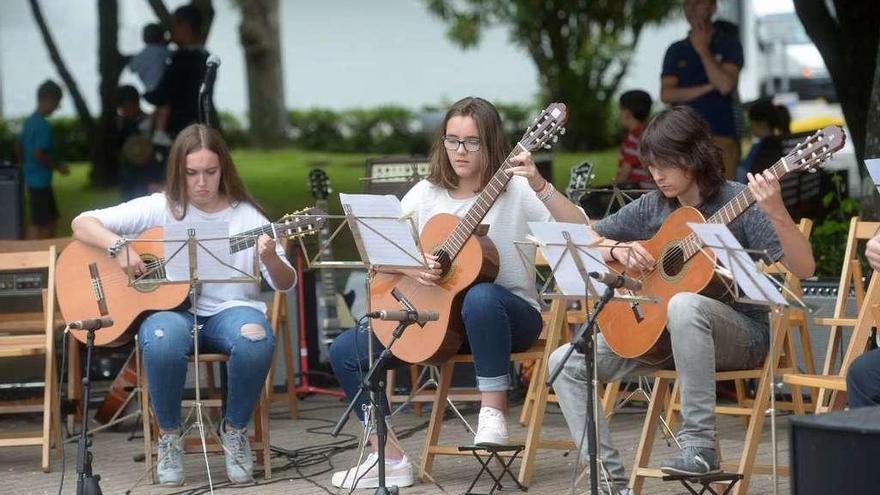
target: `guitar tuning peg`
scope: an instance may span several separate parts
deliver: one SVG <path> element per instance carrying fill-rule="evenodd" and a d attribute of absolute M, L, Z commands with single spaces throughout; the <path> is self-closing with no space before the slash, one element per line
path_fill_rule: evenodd
<path fill-rule="evenodd" d="M 551 145 L 549 144 L 545 144 L 544 143 L 543 148 L 548 150 L 551 149 Z"/>
<path fill-rule="evenodd" d="M 558 141 L 558 136 L 556 136 L 554 135 L 552 139 L 553 143 L 557 143 Z"/>
<path fill-rule="evenodd" d="M 560 127 L 559 133 L 560 135 L 564 135 L 566 131 L 566 128 L 564 127 Z"/>

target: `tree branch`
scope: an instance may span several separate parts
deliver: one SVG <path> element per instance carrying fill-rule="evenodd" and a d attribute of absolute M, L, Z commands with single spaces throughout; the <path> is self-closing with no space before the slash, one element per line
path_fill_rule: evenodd
<path fill-rule="evenodd" d="M 71 95 L 80 121 L 82 124 L 86 133 L 91 141 L 94 134 L 95 125 L 94 120 L 80 91 L 76 82 L 70 74 L 44 19 L 41 8 L 37 0 L 29 0 L 34 18 L 38 26 L 51 59 Z"/>
<path fill-rule="evenodd" d="M 166 30 L 170 30 L 171 22 L 171 15 L 169 11 L 162 0 L 147 0 L 154 13 L 161 23 Z"/>

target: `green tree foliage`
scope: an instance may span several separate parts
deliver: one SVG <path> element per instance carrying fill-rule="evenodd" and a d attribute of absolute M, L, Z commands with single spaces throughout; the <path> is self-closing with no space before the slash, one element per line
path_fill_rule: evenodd
<path fill-rule="evenodd" d="M 479 43 L 482 28 L 495 25 L 508 26 L 512 42 L 526 49 L 536 65 L 542 90 L 541 99 L 545 101 L 560 101 L 568 104 L 570 116 L 565 142 L 570 147 L 581 149 L 596 149 L 612 144 L 615 96 L 643 29 L 647 26 L 659 23 L 674 13 L 680 2 L 670 0 L 425 0 L 429 10 L 449 24 L 448 36 L 463 48 L 472 47 Z"/>

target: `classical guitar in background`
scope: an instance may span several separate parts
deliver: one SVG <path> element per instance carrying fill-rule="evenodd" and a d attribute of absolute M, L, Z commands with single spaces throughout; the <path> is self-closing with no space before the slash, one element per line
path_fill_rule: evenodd
<path fill-rule="evenodd" d="M 626 358 L 640 357 L 652 361 L 660 361 L 668 357 L 668 335 L 665 331 L 667 319 L 667 303 L 675 294 L 683 292 L 702 293 L 715 285 L 714 255 L 709 248 L 705 250 L 711 257 L 701 255 L 700 242 L 687 224 L 691 222 L 728 224 L 753 205 L 755 200 L 748 187 L 706 220 L 699 211 L 690 207 L 680 207 L 670 214 L 653 238 L 639 242 L 657 261 L 657 265 L 648 273 L 628 272 L 630 276 L 641 280 L 643 294 L 659 297 L 662 302 L 655 304 L 640 304 L 621 301 L 610 301 L 598 316 L 598 323 L 607 343 L 616 354 Z M 828 126 L 811 135 L 768 169 L 778 179 L 790 172 L 815 169 L 845 144 L 845 134 L 839 126 Z M 620 272 L 626 268 L 618 262 L 610 262 L 609 267 Z"/>
<path fill-rule="evenodd" d="M 187 297 L 189 286 L 183 283 L 162 285 L 139 283 L 136 287 L 130 286 L 128 277 L 116 259 L 109 258 L 107 251 L 75 240 L 63 250 L 56 263 L 56 287 L 59 306 L 66 322 L 97 317 L 97 304 L 106 310 L 101 312 L 113 318 L 114 325 L 102 329 L 95 334 L 95 346 L 122 346 L 133 337 L 129 329 L 145 311 L 171 309 L 181 304 Z M 293 238 L 316 233 L 324 223 L 323 211 L 314 208 L 283 216 L 279 221 L 230 236 L 229 251 L 233 253 L 252 248 L 255 244 L 253 235 L 266 234 L 273 238 Z M 135 243 L 136 249 L 147 266 L 164 261 L 163 227 L 156 227 L 145 231 L 138 237 L 138 241 L 155 241 Z M 81 342 L 85 342 L 87 331 L 71 330 L 71 334 Z M 151 278 L 164 279 L 164 272 L 158 269 Z"/>
<path fill-rule="evenodd" d="M 472 285 L 485 281 L 493 281 L 497 275 L 499 263 L 497 250 L 488 237 L 478 231 L 481 222 L 511 178 L 508 169 L 514 166 L 510 160 L 520 153 L 549 147 L 556 138 L 567 118 L 566 106 L 560 103 L 553 103 L 547 107 L 514 147 L 464 216 L 460 218 L 451 214 L 437 214 L 426 223 L 420 234 L 420 245 L 427 251 L 437 256 L 441 266 L 441 278 L 436 286 L 427 286 L 403 274 L 376 273 L 370 287 L 371 308 L 396 308 L 400 305 L 390 292 L 396 287 L 417 308 L 430 308 L 439 312 L 439 320 L 427 323 L 417 331 L 407 332 L 394 344 L 393 355 L 407 362 L 437 364 L 444 362 L 458 351 L 463 340 L 463 328 L 460 311 L 463 296 Z M 372 327 L 377 337 L 383 345 L 389 345 L 396 322 L 373 320 Z"/>
<path fill-rule="evenodd" d="M 319 355 L 320 362 L 329 362 L 329 348 L 337 336 L 345 329 L 355 327 L 355 322 L 350 313 L 348 305 L 343 297 L 337 290 L 334 269 L 319 269 L 320 282 L 316 284 L 317 298 L 317 313 L 316 317 Z M 315 202 L 315 207 L 328 212 L 327 200 L 328 194 L 332 191 L 329 178 L 324 170 L 316 168 L 309 172 L 308 179 L 308 185 Z M 330 237 L 330 224 L 326 222 L 318 232 L 318 245 L 323 247 L 320 258 L 325 262 L 334 260 L 331 245 L 328 241 Z"/>

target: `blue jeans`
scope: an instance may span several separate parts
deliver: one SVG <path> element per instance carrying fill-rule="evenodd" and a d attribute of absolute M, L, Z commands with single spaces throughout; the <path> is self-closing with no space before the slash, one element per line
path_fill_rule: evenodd
<path fill-rule="evenodd" d="M 537 339 L 543 324 L 540 312 L 523 299 L 495 283 L 480 283 L 468 290 L 464 297 L 462 308 L 462 315 L 467 338 L 462 350 L 471 352 L 474 358 L 478 387 L 481 392 L 505 391 L 509 386 L 510 353 L 528 349 Z M 367 325 L 343 331 L 335 340 L 330 350 L 331 364 L 339 382 L 349 400 L 353 399 L 361 386 L 361 375 L 366 373 L 369 361 Z M 364 421 L 365 396 L 354 409 L 360 420 Z M 374 359 L 385 348 L 374 338 L 373 345 Z M 400 366 L 404 362 L 392 357 L 388 362 L 388 369 Z M 389 411 L 386 401 L 384 410 Z"/>
<path fill-rule="evenodd" d="M 263 313 L 253 308 L 241 306 L 227 309 L 211 316 L 197 318 L 200 325 L 200 352 L 222 353 L 230 356 L 227 365 L 228 385 L 225 416 L 227 424 L 234 428 L 245 428 L 262 390 L 273 357 L 274 339 L 270 324 Z M 193 316 L 188 310 L 158 311 L 146 318 L 140 326 L 139 338 L 153 409 L 162 430 L 174 430 L 181 426 L 181 403 L 188 365 L 188 356 L 194 352 L 192 333 Z"/>
<path fill-rule="evenodd" d="M 851 408 L 874 406 L 880 405 L 880 349 L 875 349 L 860 356 L 851 364 L 846 377 L 848 402 Z"/>

